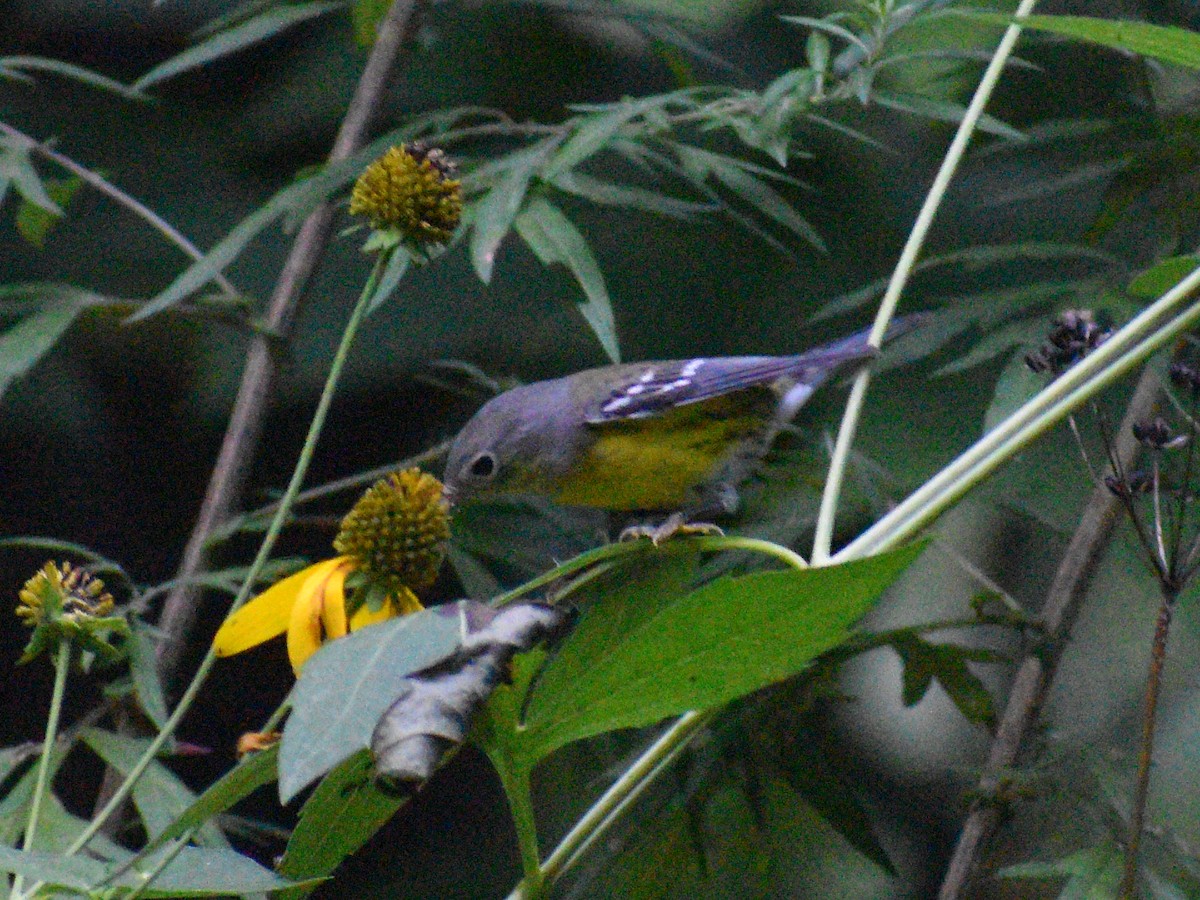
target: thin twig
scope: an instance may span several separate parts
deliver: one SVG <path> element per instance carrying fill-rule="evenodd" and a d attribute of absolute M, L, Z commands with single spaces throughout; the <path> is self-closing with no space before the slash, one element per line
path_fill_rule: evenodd
<path fill-rule="evenodd" d="M 264 416 L 277 371 L 270 335 L 286 335 L 295 316 L 299 300 L 329 240 L 334 208 L 328 203 L 318 206 L 302 224 L 280 275 L 266 313 L 264 333 L 252 337 L 241 385 L 200 511 L 184 551 L 177 577 L 183 583 L 166 598 L 159 624 L 164 636 L 158 650 L 158 668 L 168 688 L 177 676 L 197 615 L 196 593 L 190 579 L 206 565 L 208 537 L 230 514 L 241 499 L 250 463 L 258 447 Z M 374 44 L 329 156 L 330 163 L 346 159 L 363 143 L 371 115 L 378 106 L 399 53 L 417 0 L 396 0 L 381 23 Z"/>
<path fill-rule="evenodd" d="M 1001 819 L 1002 810 L 993 798 L 1003 771 L 1016 765 L 1026 738 L 1037 719 L 1099 555 L 1103 551 L 1121 508 L 1118 500 L 1106 487 L 1096 486 L 1056 572 L 1041 612 L 1045 638 L 1023 658 L 1010 688 L 1008 701 L 992 742 L 984 772 L 975 793 L 978 798 L 970 808 L 939 893 L 940 900 L 956 900 L 966 894 L 983 848 Z M 1115 456 L 1125 470 L 1132 466 L 1139 446 L 1132 436 L 1132 424 L 1151 416 L 1162 392 L 1157 374 L 1144 368 L 1116 439 Z"/>
<path fill-rule="evenodd" d="M 1138 763 L 1129 826 L 1129 835 L 1125 850 L 1124 870 L 1119 896 L 1125 900 L 1132 900 L 1136 895 L 1136 884 L 1140 846 L 1144 826 L 1153 756 L 1153 747 L 1159 698 L 1175 595 L 1164 588 L 1153 641 L 1150 668 L 1145 691 L 1141 741 L 1139 746 Z"/>

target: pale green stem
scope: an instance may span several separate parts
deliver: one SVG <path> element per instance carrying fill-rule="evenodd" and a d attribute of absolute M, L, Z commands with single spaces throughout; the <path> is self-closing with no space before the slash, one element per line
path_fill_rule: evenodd
<path fill-rule="evenodd" d="M 1196 304 L 1164 326 L 1158 320 L 1200 286 L 1200 270 L 1196 270 L 1077 365 L 1071 368 L 843 549 L 834 558 L 838 563 L 879 553 L 913 537 L 972 488 L 1042 434 L 1051 429 L 1074 410 L 1122 377 L 1200 319 L 1200 304 Z"/>
<path fill-rule="evenodd" d="M 72 644 L 67 638 L 60 637 L 54 661 L 55 676 L 46 727 L 30 809 L 22 846 L 24 851 L 33 850 L 42 807 L 48 790 L 52 756 L 60 722 L 68 672 L 70 667 Z M 16 874 L 10 897 L 17 898 L 22 897 L 23 875 Z"/>
<path fill-rule="evenodd" d="M 372 302 L 379 279 L 390 257 L 390 252 L 383 252 L 378 257 L 375 266 L 347 323 L 291 478 L 263 540 L 227 615 L 231 615 L 247 601 L 283 527 L 306 474 L 352 344 Z M 101 828 L 106 820 L 122 805 L 137 781 L 173 733 L 193 702 L 216 660 L 216 656 L 210 646 L 182 697 L 160 732 L 153 739 L 110 800 L 66 851 L 68 856 L 79 852 Z"/>
<path fill-rule="evenodd" d="M 873 346 L 879 347 L 926 240 L 934 219 L 951 181 L 965 154 L 969 142 L 1014 48 L 1021 31 L 1020 25 L 1014 24 L 1007 28 L 983 75 L 932 184 L 900 256 L 879 307 L 869 339 Z M 858 373 L 851 390 L 831 458 L 815 529 L 814 543 L 811 557 L 813 565 L 824 565 L 829 561 L 836 516 L 848 461 L 871 376 L 868 367 Z M 1038 0 L 1023 0 L 1016 14 L 1020 16 L 1030 15 Z"/>
<path fill-rule="evenodd" d="M 521 885 L 527 897 L 539 900 L 545 895 L 546 879 L 541 866 L 536 825 L 533 810 L 531 789 L 528 766 L 523 762 L 506 759 L 502 765 L 497 767 L 501 777 L 512 814 L 518 841 L 524 876 Z"/>
<path fill-rule="evenodd" d="M 632 803 L 649 787 L 656 775 L 677 758 L 686 747 L 691 738 L 710 724 L 720 713 L 719 709 L 687 712 L 674 722 L 593 805 L 562 840 L 542 865 L 542 873 L 547 880 L 553 881 L 575 863 L 621 814 Z"/>

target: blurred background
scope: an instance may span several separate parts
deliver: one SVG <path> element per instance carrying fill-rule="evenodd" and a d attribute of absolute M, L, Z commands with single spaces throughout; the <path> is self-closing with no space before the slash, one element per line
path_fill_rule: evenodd
<path fill-rule="evenodd" d="M 842 526 L 844 539 L 979 436 L 1002 374 L 1014 372 L 1062 308 L 1090 304 L 1121 322 L 1140 302 L 1123 291 L 1132 273 L 1196 245 L 1197 82 L 1193 75 L 1106 50 L 1034 36 L 1024 40 L 989 112 L 1025 138 L 981 135 L 938 220 L 926 257 L 962 253 L 958 263 L 930 267 L 913 282 L 903 308 L 938 310 L 942 338 L 874 382 L 859 445 L 862 456 Z M 702 745 L 562 896 L 926 897 L 935 890 L 989 740 L 987 729 L 964 718 L 936 681 L 916 706 L 902 705 L 900 657 L 884 648 L 849 661 L 819 700 L 790 716 L 786 685 L 753 700 Z M 777 247 L 727 217 L 680 221 L 568 199 L 562 203 L 588 239 L 608 284 L 624 359 L 790 352 L 870 323 L 872 303 L 813 320 L 832 303 L 888 275 L 951 134 L 951 124 L 872 102 L 844 102 L 821 112 L 843 127 L 806 129 L 787 172 L 809 185 L 777 187 L 824 239 L 825 252 L 774 230 Z M 200 502 L 242 370 L 247 330 L 218 316 L 177 309 L 130 324 L 127 304 L 90 309 L 0 397 L 0 536 L 41 535 L 83 544 L 119 562 L 139 584 L 171 578 Z M 101 173 L 207 249 L 304 169 L 323 162 L 367 55 L 344 6 L 157 86 L 140 102 L 50 73 L 0 79 L 0 121 Z M 436 3 L 424 7 L 374 128 L 381 133 L 417 113 L 472 104 L 503 109 L 516 120 L 561 121 L 571 104 L 608 102 L 716 81 L 755 90 L 804 61 L 806 30 L 780 21 L 780 14 L 830 15 L 838 3 L 761 4 L 750 0 L 648 0 L 619 10 L 606 4 Z M 544 268 L 521 243 L 503 243 L 491 284 L 480 283 L 462 246 L 413 274 L 365 326 L 309 478 L 310 485 L 396 461 L 450 437 L 486 395 L 435 362 L 461 360 L 498 379 L 532 380 L 606 362 L 601 346 L 576 311 L 579 288 L 564 268 Z M 1007 823 L 993 863 L 1063 856 L 1111 829 L 1127 792 L 1157 594 L 1120 526 L 1092 586 L 1038 734 L 1032 796 Z M 884 629 L 967 615 L 971 596 L 996 589 L 1036 612 L 1092 484 L 1066 429 L 1047 438 L 936 525 L 936 542 L 866 624 Z M 519 872 L 502 793 L 483 757 L 464 751 L 318 897 L 503 897 Z M 84 187 L 38 247 L 15 229 L 19 200 L 10 189 L 0 212 L 3 283 L 58 282 L 138 303 L 163 289 L 187 261 L 127 210 Z M 127 83 L 181 50 L 231 3 L 8 1 L 0 18 L 0 56 L 66 60 Z M 244 503 L 254 507 L 273 498 L 290 474 L 336 341 L 371 264 L 357 235 L 335 237 L 305 295 Z M 1183 598 L 1172 643 L 1150 815 L 1184 870 L 1200 843 L 1200 764 L 1194 739 L 1200 694 L 1188 662 L 1197 649 L 1194 604 Z M 174 767 L 198 788 L 231 766 L 236 735 L 257 726 L 292 683 L 278 643 L 222 664 L 180 737 L 212 751 Z M 748 495 L 745 530 L 806 536 L 821 479 L 810 474 L 837 422 L 843 389 L 815 400 Z M 806 802 L 791 803 L 763 764 L 786 740 L 833 763 L 894 867 L 880 868 Z M 538 786 L 545 834 L 560 835 L 645 737 L 621 734 L 568 748 L 544 766 Z M 874 86 L 965 104 L 980 68 L 932 56 L 879 71 Z M 0 743 L 38 738 L 49 687 L 49 670 L 29 668 L 0 678 Z M 293 234 L 269 228 L 226 273 L 256 305 L 269 295 Z M 1200 17 L 1190 3 L 1062 3 L 1039 10 L 1129 17 L 1192 28 Z M 930 19 L 901 40 L 989 52 L 997 31 L 974 21 Z M 505 507 L 477 512 L 480 533 L 501 522 L 516 542 L 551 552 L 533 511 Z M 663 859 L 665 834 L 705 849 L 672 883 L 653 885 L 638 864 Z M 60 791 L 75 812 L 87 816 L 100 766 L 82 758 L 60 778 Z M 0 548 L 0 596 L 13 597 L 45 553 Z M 320 519 L 288 530 L 280 554 L 326 554 L 333 532 Z M 1062 882 L 991 882 L 983 896 L 1057 896 Z M 703 815 L 671 805 L 689 779 L 713 774 Z M 555 524 L 554 548 L 587 545 L 595 523 Z M 1011 666 L 972 665 L 1000 705 Z M 14 662 L 25 639 L 15 623 L 0 629 L 0 667 Z M 954 637 L 1015 653 L 1021 648 L 1011 636 L 975 630 Z M 245 563 L 257 543 L 253 533 L 220 548 L 220 564 Z M 287 824 L 269 793 L 246 809 L 249 817 Z M 206 597 L 202 642 L 220 622 L 224 597 Z M 767 167 L 770 158 L 715 133 L 713 142 Z M 27 310 L 0 297 L 0 324 L 14 325 Z M 1059 247 L 999 259 L 980 247 Z M 437 586 L 447 599 L 462 592 L 450 573 Z M 1118 418 L 1128 390 L 1104 399 Z M 81 691 L 70 700 L 76 714 L 95 700 Z M 247 847 L 267 861 L 278 846 Z"/>

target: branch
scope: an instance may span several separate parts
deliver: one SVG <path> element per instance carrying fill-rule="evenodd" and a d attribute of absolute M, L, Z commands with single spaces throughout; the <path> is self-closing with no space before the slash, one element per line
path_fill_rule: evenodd
<path fill-rule="evenodd" d="M 940 890 L 939 900 L 954 900 L 966 896 L 980 853 L 1001 820 L 1002 808 L 994 799 L 1004 770 L 1016 765 L 1026 738 L 1037 719 L 1076 618 L 1096 562 L 1102 552 L 1120 512 L 1119 500 L 1102 484 L 1096 485 L 1049 588 L 1041 613 L 1045 637 L 1023 659 L 1011 685 L 1008 701 L 989 751 L 988 759 L 976 791 L 978 798 L 971 805 Z M 1129 404 L 1115 442 L 1116 457 L 1125 469 L 1131 468 L 1139 449 L 1130 429 L 1134 422 L 1149 418 L 1159 400 L 1161 388 L 1157 373 L 1145 367 Z"/>
<path fill-rule="evenodd" d="M 169 686 L 176 676 L 197 617 L 196 591 L 190 579 L 206 566 L 208 536 L 227 518 L 241 499 L 250 463 L 258 447 L 264 415 L 278 368 L 270 347 L 278 335 L 288 334 L 301 296 L 328 242 L 334 210 L 328 202 L 316 208 L 301 226 L 272 295 L 265 318 L 264 333 L 253 336 L 240 387 L 198 518 L 185 548 L 177 577 L 183 583 L 166 598 L 159 624 L 164 636 L 158 650 L 158 666 L 165 685 Z M 417 0 L 396 0 L 380 25 L 375 42 L 330 153 L 330 163 L 346 159 L 363 143 L 370 117 L 382 98 Z"/>

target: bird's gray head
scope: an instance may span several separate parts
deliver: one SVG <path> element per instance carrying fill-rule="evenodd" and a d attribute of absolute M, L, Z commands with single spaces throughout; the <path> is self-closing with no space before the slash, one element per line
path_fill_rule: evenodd
<path fill-rule="evenodd" d="M 544 481 L 555 467 L 556 452 L 559 441 L 556 412 L 565 412 L 563 387 L 558 380 L 531 384 L 512 389 L 490 400 L 468 421 L 451 445 L 445 470 L 444 482 L 447 496 L 453 504 L 472 497 L 493 494 L 537 493 L 545 490 Z"/>

